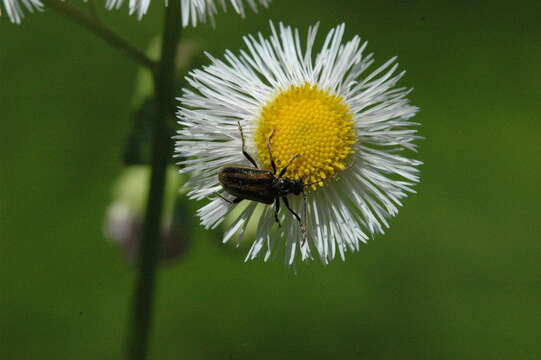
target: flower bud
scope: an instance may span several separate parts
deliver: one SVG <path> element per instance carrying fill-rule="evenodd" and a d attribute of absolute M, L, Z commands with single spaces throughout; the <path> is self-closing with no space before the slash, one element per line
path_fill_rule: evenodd
<path fill-rule="evenodd" d="M 106 237 L 117 246 L 130 263 L 136 263 L 138 255 L 139 240 L 142 234 L 145 198 L 147 194 L 150 172 L 148 166 L 131 166 L 122 173 L 114 185 L 113 196 L 114 200 L 108 208 L 106 212 L 103 231 Z M 185 220 L 187 216 L 183 202 L 179 201 L 179 197 L 176 191 L 180 185 L 180 178 L 172 166 L 167 172 L 167 186 L 164 195 L 164 199 L 159 256 L 160 260 L 173 260 L 186 251 L 191 231 L 189 225 Z"/>

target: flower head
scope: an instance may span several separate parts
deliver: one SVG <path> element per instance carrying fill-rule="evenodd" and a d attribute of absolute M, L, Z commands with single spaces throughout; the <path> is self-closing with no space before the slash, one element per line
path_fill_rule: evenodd
<path fill-rule="evenodd" d="M 301 42 L 298 30 L 281 25 L 278 30 L 271 24 L 272 35 L 268 38 L 249 36 L 244 39 L 247 49 L 236 55 L 227 50 L 224 61 L 211 57 L 211 65 L 191 72 L 187 78 L 192 89 L 184 89 L 178 114 L 182 129 L 178 131 L 175 152 L 184 173 L 191 173 L 189 196 L 195 199 L 211 198 L 211 202 L 198 211 L 201 221 L 206 228 L 216 227 L 235 206 L 237 215 L 224 236 L 224 243 L 235 237 L 240 241 L 249 222 L 258 222 L 256 237 L 247 256 L 250 260 L 264 252 L 267 259 L 285 244 L 286 262 L 292 264 L 298 251 L 302 260 L 309 259 L 315 252 L 326 264 L 338 254 L 344 259 L 346 251 L 354 251 L 374 234 L 383 233 L 388 224 L 387 219 L 397 214 L 402 199 L 414 191 L 411 187 L 419 180 L 417 167 L 422 162 L 405 157 L 403 150 L 416 150 L 414 142 L 418 137 L 410 119 L 418 110 L 405 98 L 411 90 L 394 87 L 405 72 L 395 73 L 398 66 L 393 58 L 374 70 L 368 71 L 373 62 L 372 54 L 364 55 L 365 45 L 358 36 L 347 42 L 343 42 L 344 24 L 329 31 L 319 53 L 312 55 L 318 26 L 309 29 L 305 47 Z M 288 192 L 277 216 L 282 226 L 276 224 L 274 207 L 254 201 L 227 202 L 235 198 L 219 184 L 218 174 L 224 166 L 235 164 L 253 167 L 241 151 L 244 135 L 246 152 L 255 160 L 260 169 L 277 168 L 273 176 L 301 182 L 306 198 Z"/>
<path fill-rule="evenodd" d="M 19 24 L 24 16 L 23 8 L 25 8 L 32 13 L 36 9 L 41 11 L 43 4 L 38 0 L 3 0 L 3 4 L 6 12 L 10 20 L 15 23 Z M 0 7 L 0 15 L 2 14 L 2 10 Z"/>
<path fill-rule="evenodd" d="M 210 18 L 210 22 L 214 23 L 214 18 L 218 11 L 217 6 L 218 1 L 224 10 L 226 10 L 226 4 L 225 0 L 172 0 L 181 2 L 182 21 L 184 28 L 190 24 L 195 27 L 198 22 L 205 22 Z M 271 0 L 229 0 L 232 6 L 237 13 L 244 17 L 245 15 L 245 8 L 244 1 L 255 13 L 258 3 L 263 6 L 267 7 Z M 129 8 L 130 14 L 136 13 L 138 18 L 142 18 L 146 13 L 150 4 L 150 0 L 129 0 Z M 106 4 L 107 8 L 119 8 L 125 0 L 107 0 Z"/>

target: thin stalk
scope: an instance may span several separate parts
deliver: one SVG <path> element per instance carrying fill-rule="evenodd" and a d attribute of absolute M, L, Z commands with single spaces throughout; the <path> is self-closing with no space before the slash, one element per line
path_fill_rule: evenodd
<path fill-rule="evenodd" d="M 128 339 L 127 360 L 145 360 L 148 354 L 156 271 L 161 233 L 162 211 L 167 161 L 172 151 L 172 144 L 166 124 L 167 118 L 174 116 L 175 106 L 174 100 L 175 90 L 175 67 L 181 31 L 180 1 L 170 1 L 167 7 L 162 42 L 161 56 L 154 75 L 154 83 L 156 98 L 156 118 L 153 123 L 154 127 L 152 137 L 151 177 L 142 236 L 140 243 L 137 281 L 132 312 L 131 332 Z"/>
<path fill-rule="evenodd" d="M 119 50 L 138 63 L 151 70 L 154 71 L 156 67 L 156 62 L 148 57 L 136 47 L 131 44 L 125 39 L 111 29 L 95 18 L 80 10 L 76 7 L 67 3 L 66 1 L 56 0 L 42 0 L 43 4 L 54 9 L 72 21 L 86 28 L 113 47 Z"/>
<path fill-rule="evenodd" d="M 90 14 L 95 21 L 101 24 L 102 22 L 99 16 L 98 10 L 94 0 L 87 0 L 87 3 L 89 11 Z"/>

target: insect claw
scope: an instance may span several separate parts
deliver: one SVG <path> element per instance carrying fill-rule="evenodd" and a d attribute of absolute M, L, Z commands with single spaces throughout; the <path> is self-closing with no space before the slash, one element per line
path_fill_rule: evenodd
<path fill-rule="evenodd" d="M 279 228 L 281 228 L 281 224 L 279 218 L 278 219 L 278 214 L 279 213 L 275 212 L 275 221 L 278 225 Z"/>
<path fill-rule="evenodd" d="M 305 244 L 307 239 L 306 230 L 306 226 L 305 228 L 304 224 L 301 224 L 301 227 L 302 239 L 300 244 L 300 248 L 304 247 Z"/>

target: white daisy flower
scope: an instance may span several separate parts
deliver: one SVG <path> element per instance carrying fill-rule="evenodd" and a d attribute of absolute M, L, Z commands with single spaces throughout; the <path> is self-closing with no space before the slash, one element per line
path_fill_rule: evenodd
<path fill-rule="evenodd" d="M 388 218 L 396 215 L 402 199 L 415 191 L 411 188 L 419 179 L 417 166 L 422 162 L 405 157 L 403 150 L 416 150 L 415 140 L 420 138 L 413 127 L 419 125 L 409 120 L 419 110 L 410 104 L 406 97 L 411 90 L 394 87 L 405 72 L 396 73 L 395 57 L 368 73 L 373 61 L 372 54 L 364 55 L 366 44 L 357 36 L 343 43 L 344 25 L 340 25 L 329 32 L 319 52 L 314 57 L 313 50 L 318 25 L 309 29 L 305 47 L 297 30 L 280 24 L 278 32 L 271 23 L 271 38 L 249 36 L 244 38 L 247 49 L 236 55 L 230 51 L 225 52 L 225 61 L 210 56 L 211 65 L 191 72 L 187 78 L 192 89 L 183 89 L 178 115 L 181 128 L 176 137 L 175 156 L 180 157 L 181 173 L 191 173 L 189 196 L 194 199 L 210 198 L 211 202 L 197 212 L 205 228 L 215 228 L 234 207 L 241 206 L 236 211 L 237 216 L 224 235 L 223 242 L 236 238 L 239 242 L 249 221 L 257 222 L 257 232 L 246 259 L 250 260 L 263 253 L 265 260 L 285 246 L 286 263 L 293 264 L 298 252 L 302 260 L 311 259 L 315 253 L 325 265 L 338 254 L 343 260 L 347 251 L 358 251 L 359 245 L 376 234 L 382 234 L 388 225 Z M 283 178 L 302 181 L 307 198 L 305 207 L 303 196 L 291 194 L 286 195 L 292 211 L 286 209 L 284 200 L 278 216 L 282 227 L 275 223 L 275 207 L 247 200 L 234 204 L 227 201 L 236 198 L 222 188 L 218 176 L 224 166 L 235 164 L 253 167 L 241 151 L 242 140 L 239 124 L 243 130 L 246 150 L 256 161 L 259 169 L 272 169 L 268 146 L 277 167 L 276 177 L 289 164 Z M 302 219 L 300 226 L 293 211 Z"/>
<path fill-rule="evenodd" d="M 3 5 L 8 16 L 10 20 L 14 23 L 19 24 L 24 16 L 23 9 L 25 8 L 32 13 L 35 10 L 42 10 L 42 3 L 38 0 L 3 0 Z M 2 15 L 2 8 L 0 8 L 0 15 Z"/>
<path fill-rule="evenodd" d="M 218 14 L 217 3 L 218 1 L 224 10 L 226 10 L 226 4 L 225 0 L 171 0 L 181 2 L 182 21 L 184 28 L 190 24 L 195 27 L 199 21 L 205 23 L 209 18 L 211 23 L 214 23 L 214 17 Z M 265 7 L 267 7 L 271 0 L 228 0 L 235 11 L 243 17 L 245 16 L 245 8 L 244 1 L 256 13 L 258 3 Z M 151 0 L 129 0 L 129 9 L 130 15 L 136 13 L 139 19 L 147 12 Z M 124 0 L 107 0 L 106 5 L 107 9 L 118 8 L 122 5 Z"/>

